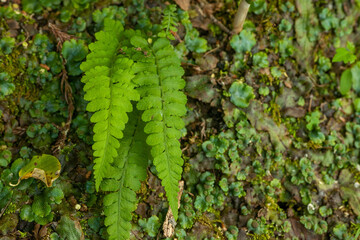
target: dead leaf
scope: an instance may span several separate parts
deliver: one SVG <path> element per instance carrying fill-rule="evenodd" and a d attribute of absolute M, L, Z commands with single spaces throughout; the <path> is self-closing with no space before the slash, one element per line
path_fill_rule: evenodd
<path fill-rule="evenodd" d="M 175 1 L 180 8 L 185 11 L 187 11 L 189 8 L 190 4 L 190 0 L 175 0 Z"/>
<path fill-rule="evenodd" d="M 59 235 L 61 237 L 64 239 L 71 239 L 84 240 L 85 238 L 84 231 L 83 233 L 82 228 L 80 222 L 77 220 L 72 219 L 70 216 L 62 216 L 56 228 L 56 231 Z"/>
<path fill-rule="evenodd" d="M 190 97 L 194 98 L 206 103 L 211 103 L 213 100 L 218 98 L 219 94 L 216 90 L 211 82 L 211 79 L 206 75 L 193 75 L 195 76 L 190 76 L 186 78 L 187 82 L 186 88 L 185 88 L 187 93 Z"/>
<path fill-rule="evenodd" d="M 195 59 L 196 63 L 205 71 L 210 71 L 215 69 L 219 60 L 218 58 L 211 54 L 208 54 L 208 55 L 201 57 Z"/>
<path fill-rule="evenodd" d="M 292 88 L 292 82 L 288 79 L 284 81 L 284 85 L 288 88 Z"/>
<path fill-rule="evenodd" d="M 10 183 L 11 186 L 17 186 L 20 182 L 21 180 L 26 179 L 32 177 L 38 179 L 42 181 L 46 184 L 47 187 L 51 187 L 53 182 L 59 177 L 61 169 L 61 165 L 58 159 L 55 157 L 51 155 L 44 154 L 41 156 L 34 156 L 30 162 L 19 171 L 19 179 L 17 184 L 12 184 Z"/>
<path fill-rule="evenodd" d="M 34 227 L 33 234 L 34 232 L 34 237 L 36 240 L 40 240 L 45 238 L 47 234 L 48 229 L 47 228 L 49 224 L 42 226 L 40 224 L 36 224 Z"/>
<path fill-rule="evenodd" d="M 145 203 L 139 203 L 135 212 L 142 218 L 146 218 L 147 214 L 146 214 L 148 210 L 148 205 Z"/>
<path fill-rule="evenodd" d="M 307 229 L 303 226 L 298 219 L 294 218 L 290 218 L 289 220 L 292 226 L 292 227 L 289 233 L 286 234 L 292 237 L 296 237 L 300 240 L 319 240 L 324 239 L 324 236 L 322 235 L 318 235 L 311 231 Z"/>
<path fill-rule="evenodd" d="M 50 67 L 45 64 L 40 64 L 40 68 L 41 67 L 48 71 L 50 70 Z"/>
<path fill-rule="evenodd" d="M 304 108 L 300 107 L 289 107 L 291 108 L 286 108 L 284 111 L 284 115 L 287 116 L 298 118 L 304 117 L 306 113 L 306 110 Z"/>
<path fill-rule="evenodd" d="M 209 26 L 212 22 L 210 18 L 204 18 L 200 16 L 197 17 L 192 19 L 191 21 L 193 25 L 194 28 L 200 28 L 207 31 L 209 30 Z"/>
<path fill-rule="evenodd" d="M 284 125 L 277 125 L 273 119 L 264 112 L 262 103 L 256 100 L 251 100 L 249 106 L 246 111 L 246 114 L 252 126 L 256 128 L 256 130 L 261 131 L 266 131 L 269 133 L 272 144 L 276 146 L 280 151 L 282 151 L 290 147 L 291 143 L 291 139 L 288 136 L 288 131 Z"/>

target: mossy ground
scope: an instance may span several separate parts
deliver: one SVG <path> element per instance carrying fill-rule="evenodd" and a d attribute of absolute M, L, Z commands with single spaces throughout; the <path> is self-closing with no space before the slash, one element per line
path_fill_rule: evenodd
<path fill-rule="evenodd" d="M 186 72 L 188 104 L 188 112 L 181 142 L 185 161 L 183 177 L 185 184 L 174 239 L 357 239 L 360 234 L 360 120 L 358 62 L 360 58 L 360 0 L 313 1 L 309 0 L 276 1 L 256 0 L 252 2 L 244 28 L 240 34 L 231 37 L 212 19 L 216 19 L 231 30 L 231 24 L 237 8 L 237 1 L 208 0 L 204 1 L 191 1 L 188 16 L 178 7 L 178 30 L 173 44 Z M 88 44 L 94 40 L 94 33 L 102 28 L 104 18 L 108 17 L 122 21 L 127 27 L 142 30 L 150 37 L 159 30 L 162 10 L 169 4 L 182 1 L 108 0 L 43 1 L 28 0 L 24 1 L 7 1 L 0 3 L 0 74 L 0 95 L 0 237 L 7 239 L 65 239 L 70 236 L 76 239 L 106 239 L 107 235 L 101 208 L 103 193 L 96 193 L 92 173 L 92 128 L 83 95 L 79 65 L 86 54 Z M 164 191 L 151 166 L 148 170 L 149 176 L 138 194 L 140 202 L 134 214 L 132 239 L 164 239 L 161 228 L 168 208 Z M 31 178 L 23 181 L 15 188 L 8 183 L 16 183 L 19 171 L 32 157 L 43 153 L 55 155 L 62 164 L 61 175 L 48 190 L 42 182 Z M 347 46 L 347 41 L 355 44 L 355 63 L 332 62 L 336 49 Z M 352 81 L 346 93 L 340 91 L 341 75 L 347 69 L 352 69 Z M 69 114 L 68 101 L 65 97 L 73 96 L 74 109 L 70 129 L 65 128 Z M 68 83 L 73 92 L 64 92 L 64 81 Z M 61 44 L 71 38 L 75 39 L 69 44 Z M 57 27 L 51 30 L 49 22 Z M 60 72 L 67 72 L 66 79 Z M 12 83 L 16 88 L 10 91 Z"/>

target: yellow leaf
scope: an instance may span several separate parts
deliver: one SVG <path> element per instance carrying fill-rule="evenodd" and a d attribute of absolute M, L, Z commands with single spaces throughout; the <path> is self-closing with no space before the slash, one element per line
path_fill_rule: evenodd
<path fill-rule="evenodd" d="M 41 156 L 34 156 L 30 162 L 19 171 L 19 179 L 18 183 L 14 185 L 10 184 L 11 186 L 15 186 L 19 184 L 22 179 L 26 179 L 31 177 L 43 181 L 46 185 L 47 187 L 51 187 L 53 182 L 59 177 L 61 169 L 61 165 L 58 159 L 55 157 L 51 155 L 44 154 Z"/>

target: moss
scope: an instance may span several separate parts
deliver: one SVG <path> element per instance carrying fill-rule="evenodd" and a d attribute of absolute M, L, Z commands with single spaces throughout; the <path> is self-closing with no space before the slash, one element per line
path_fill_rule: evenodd
<path fill-rule="evenodd" d="M 224 236 L 222 231 L 220 230 L 216 224 L 216 221 L 213 221 L 205 214 L 202 215 L 196 218 L 196 221 L 205 226 L 209 228 L 209 231 L 207 231 L 208 237 L 209 235 L 217 239 L 225 240 L 225 236 Z"/>
<path fill-rule="evenodd" d="M 28 100 L 34 101 L 38 99 L 39 93 L 39 88 L 35 84 L 30 82 L 28 77 L 25 76 L 27 75 L 25 66 L 20 62 L 22 56 L 21 49 L 15 49 L 10 55 L 6 55 L 2 62 L 0 60 L 0 69 L 4 69 L 5 72 L 9 73 L 13 80 L 15 86 L 15 90 L 12 94 L 14 99 L 16 99 L 18 102 L 22 96 L 23 97 Z M 12 112 L 12 114 L 17 114 L 16 105 L 9 108 Z M 11 106 L 19 103 L 17 102 L 12 102 Z"/>

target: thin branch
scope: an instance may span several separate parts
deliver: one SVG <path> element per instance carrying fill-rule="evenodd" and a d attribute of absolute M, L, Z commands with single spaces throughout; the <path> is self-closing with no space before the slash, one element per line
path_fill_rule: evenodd
<path fill-rule="evenodd" d="M 211 14 L 208 14 L 213 23 L 217 25 L 222 30 L 228 34 L 231 34 L 231 31 L 223 24 L 210 13 Z M 196 8 L 202 17 L 206 17 L 206 15 L 201 8 L 197 5 L 196 4 Z M 203 8 L 205 4 L 201 1 L 199 2 L 202 8 Z"/>
<path fill-rule="evenodd" d="M 233 33 L 236 34 L 240 33 L 242 31 L 244 23 L 246 19 L 247 14 L 250 6 L 250 4 L 245 1 L 247 0 L 242 0 L 240 4 L 239 5 L 238 11 L 236 12 L 233 23 Z"/>
<path fill-rule="evenodd" d="M 53 153 L 55 154 L 59 153 L 62 148 L 64 147 L 66 138 L 69 131 L 72 120 L 73 113 L 75 108 L 74 105 L 74 99 L 72 94 L 73 92 L 71 87 L 68 81 L 68 77 L 67 72 L 65 67 L 66 61 L 62 56 L 60 56 L 62 60 L 63 68 L 62 72 L 60 73 L 61 79 L 61 90 L 64 95 L 65 100 L 68 105 L 68 117 L 67 121 L 60 134 L 53 148 Z M 64 42 L 75 37 L 61 31 L 58 27 L 51 23 L 48 24 L 48 25 L 51 32 L 56 38 L 58 42 L 57 48 L 60 53 Z"/>
<path fill-rule="evenodd" d="M 0 219 L 2 216 L 5 212 L 11 202 L 11 199 L 10 199 L 5 206 L 1 211 L 0 214 Z"/>
<path fill-rule="evenodd" d="M 164 236 L 167 237 L 172 237 L 175 231 L 176 222 L 173 215 L 171 208 L 169 207 L 166 217 L 165 222 L 164 220 L 163 226 Z M 178 208 L 180 208 L 180 204 L 181 198 L 184 188 L 184 181 L 179 181 L 179 185 L 178 200 Z"/>

